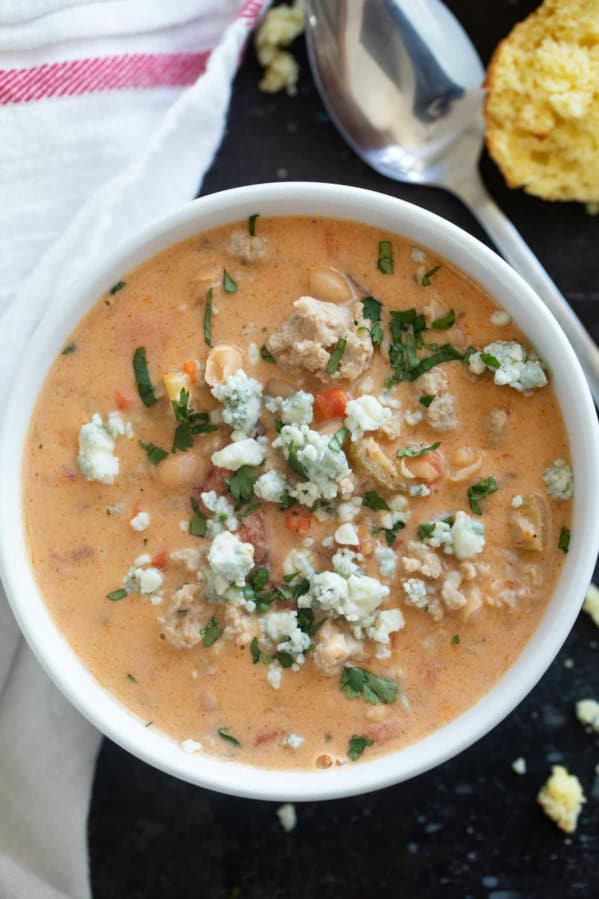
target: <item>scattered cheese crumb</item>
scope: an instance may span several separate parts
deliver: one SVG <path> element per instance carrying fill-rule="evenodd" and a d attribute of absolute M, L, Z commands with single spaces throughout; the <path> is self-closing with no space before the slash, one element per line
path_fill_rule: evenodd
<path fill-rule="evenodd" d="M 286 803 L 277 809 L 277 815 L 281 825 L 286 832 L 291 832 L 296 827 L 297 819 L 296 811 L 294 805 L 290 803 Z"/>
<path fill-rule="evenodd" d="M 202 751 L 202 744 L 192 739 L 185 739 L 180 745 L 182 751 L 188 754 L 196 753 Z"/>
<path fill-rule="evenodd" d="M 146 530 L 150 523 L 150 516 L 146 511 L 141 511 L 135 516 L 130 520 L 130 526 L 136 531 L 140 532 Z M 187 525 L 187 521 L 185 524 Z"/>
<path fill-rule="evenodd" d="M 591 583 L 586 593 L 583 608 L 591 617 L 598 628 L 599 626 L 599 588 L 593 583 Z"/>
<path fill-rule="evenodd" d="M 490 319 L 491 323 L 496 326 L 506 326 L 511 323 L 511 316 L 504 310 L 497 310 L 491 315 Z"/>
<path fill-rule="evenodd" d="M 299 735 L 293 733 L 289 733 L 284 740 L 284 744 L 288 746 L 293 749 L 298 749 L 302 746 L 305 741 L 305 739 Z"/>
<path fill-rule="evenodd" d="M 526 774 L 527 770 L 527 765 L 526 760 L 522 757 L 518 757 L 513 761 L 511 766 L 513 771 L 517 774 L 522 776 Z"/>
<path fill-rule="evenodd" d="M 585 699 L 576 702 L 576 714 L 578 719 L 583 726 L 588 727 L 599 733 L 599 702 L 593 699 Z"/>
<path fill-rule="evenodd" d="M 552 774 L 538 793 L 537 799 L 546 814 L 565 832 L 570 833 L 576 831 L 577 821 L 583 804 L 586 800 L 580 782 L 576 776 L 570 774 L 565 767 L 556 764 L 552 769 Z"/>
<path fill-rule="evenodd" d="M 260 90 L 270 93 L 278 92 L 284 89 L 291 95 L 295 94 L 299 71 L 299 66 L 291 53 L 282 49 L 289 46 L 304 30 L 304 9 L 302 0 L 295 0 L 292 6 L 282 4 L 269 11 L 257 31 L 255 41 L 256 52 L 260 63 L 265 69 L 263 77 L 259 84 Z"/>

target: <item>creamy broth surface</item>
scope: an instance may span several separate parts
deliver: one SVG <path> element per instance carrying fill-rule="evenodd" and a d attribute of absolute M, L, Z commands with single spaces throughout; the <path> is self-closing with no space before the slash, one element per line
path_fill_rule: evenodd
<path fill-rule="evenodd" d="M 205 232 L 161 253 L 124 277 L 82 320 L 53 364 L 35 408 L 24 463 L 24 505 L 33 566 L 49 610 L 92 675 L 147 723 L 170 734 L 186 748 L 275 768 L 327 767 L 396 750 L 439 728 L 485 695 L 519 655 L 544 613 L 565 558 L 572 494 L 568 443 L 545 359 L 548 384 L 521 391 L 509 383 L 545 378 L 535 356 L 502 358 L 507 341 L 533 352 L 530 343 L 479 286 L 430 250 L 363 224 L 325 219 L 258 217 L 252 239 L 244 222 Z M 228 346 L 229 377 L 240 377 L 237 365 L 263 388 L 257 426 L 236 435 L 267 458 L 240 472 L 215 470 L 211 456 L 231 443 L 232 428 L 222 420 L 227 408 L 206 383 L 206 302 L 212 289 L 211 344 Z M 347 457 L 349 472 L 330 487 L 338 496 L 316 498 L 293 458 L 272 443 L 299 425 L 281 423 L 296 414 L 280 398 L 301 390 L 315 397 L 317 416 L 304 429 L 327 435 L 327 453 Z M 105 424 L 113 411 L 129 433 L 110 438 L 120 466 L 112 484 L 89 479 L 95 473 L 78 460 L 80 430 L 97 413 Z M 209 414 L 214 430 L 192 435 L 193 446 L 171 453 L 177 422 L 163 380 L 166 373 L 171 393 L 187 386 L 192 410 Z M 224 584 L 218 560 L 232 543 L 248 547 L 255 563 L 238 584 Z M 285 481 L 288 509 L 252 493 L 252 479 L 276 469 Z M 136 384 L 132 359 L 142 346 L 157 400 L 145 407 Z M 456 355 L 413 381 L 409 372 L 448 345 Z M 342 404 L 360 397 L 373 397 L 348 424 Z M 232 490 L 236 484 L 252 494 L 237 510 Z M 356 436 L 366 411 L 381 425 Z M 228 516 L 208 508 L 220 494 L 230 506 Z M 150 443 L 169 454 L 152 465 Z M 213 349 L 208 379 L 220 376 Z M 313 297 L 316 305 L 293 307 L 299 297 Z M 390 313 L 414 309 L 393 326 Z M 379 618 L 382 610 L 400 610 L 401 615 Z M 191 420 L 203 430 L 207 417 Z"/>

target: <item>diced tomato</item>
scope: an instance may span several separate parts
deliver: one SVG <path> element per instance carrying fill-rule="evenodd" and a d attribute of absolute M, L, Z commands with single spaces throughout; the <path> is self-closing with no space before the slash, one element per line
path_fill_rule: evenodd
<path fill-rule="evenodd" d="M 284 731 L 278 730 L 273 731 L 260 733 L 256 737 L 254 745 L 257 746 L 270 742 L 279 737 L 283 736 Z"/>
<path fill-rule="evenodd" d="M 303 507 L 299 506 L 295 506 L 285 511 L 284 516 L 285 525 L 287 529 L 302 535 L 308 534 L 311 529 L 313 517 L 312 513 Z"/>
<path fill-rule="evenodd" d="M 163 569 L 167 568 L 168 556 L 166 550 L 162 550 L 153 555 L 151 559 L 151 565 L 156 568 Z"/>
<path fill-rule="evenodd" d="M 121 391 L 117 389 L 115 392 L 115 401 L 117 406 L 119 410 L 124 410 L 128 409 L 131 405 L 133 401 L 133 397 L 129 394 L 125 392 Z"/>
<path fill-rule="evenodd" d="M 392 719 L 371 726 L 364 729 L 364 736 L 375 741 L 377 743 L 383 743 L 399 734 L 401 729 L 398 721 Z"/>
<path fill-rule="evenodd" d="M 197 380 L 198 370 L 198 361 L 194 359 L 189 359 L 184 362 L 182 367 L 183 371 L 187 374 L 190 380 L 191 384 L 195 384 Z"/>
<path fill-rule="evenodd" d="M 314 417 L 317 422 L 322 422 L 337 418 L 344 418 L 348 399 L 347 395 L 341 388 L 333 388 L 314 395 Z"/>
<path fill-rule="evenodd" d="M 239 539 L 243 542 L 251 543 L 254 547 L 254 563 L 259 566 L 267 564 L 269 560 L 270 554 L 269 543 L 267 535 L 264 510 L 259 507 L 256 511 L 246 517 L 240 524 L 238 533 Z"/>

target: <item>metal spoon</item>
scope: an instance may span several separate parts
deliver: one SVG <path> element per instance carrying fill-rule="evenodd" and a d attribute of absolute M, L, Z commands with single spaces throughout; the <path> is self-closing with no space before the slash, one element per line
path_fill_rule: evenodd
<path fill-rule="evenodd" d="M 535 290 L 565 331 L 585 372 L 595 401 L 599 405 L 599 349 L 525 241 L 487 193 L 477 167 L 484 140 L 483 89 L 484 70 L 475 48 L 457 20 L 439 0 L 306 0 L 308 50 L 315 82 L 331 118 L 356 153 L 375 170 L 395 180 L 442 187 L 456 194 L 473 212 L 507 260 Z"/>

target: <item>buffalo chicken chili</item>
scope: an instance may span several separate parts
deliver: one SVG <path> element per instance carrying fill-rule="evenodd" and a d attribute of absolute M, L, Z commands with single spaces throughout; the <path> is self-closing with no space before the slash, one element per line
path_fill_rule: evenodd
<path fill-rule="evenodd" d="M 354 221 L 257 217 L 204 233 L 162 252 L 117 282 L 82 321 L 55 360 L 34 411 L 26 454 L 24 500 L 33 567 L 51 613 L 89 670 L 149 726 L 171 734 L 186 752 L 204 752 L 268 767 L 311 769 L 354 763 L 402 747 L 437 729 L 480 699 L 516 659 L 544 613 L 568 550 L 573 481 L 568 444 L 547 366 L 511 320 L 475 283 L 431 251 Z"/>

